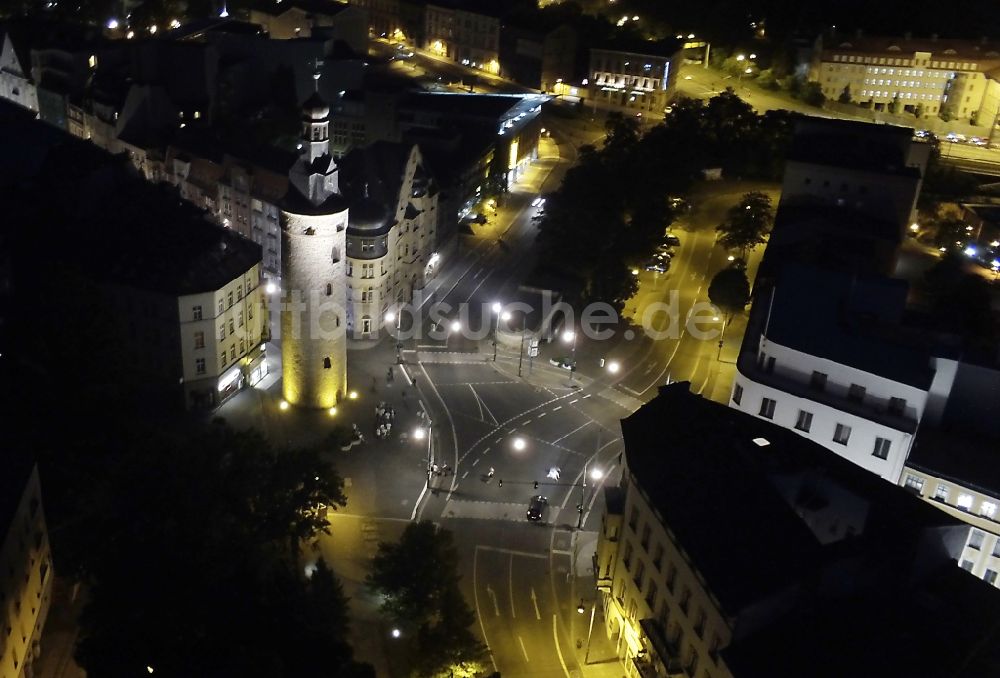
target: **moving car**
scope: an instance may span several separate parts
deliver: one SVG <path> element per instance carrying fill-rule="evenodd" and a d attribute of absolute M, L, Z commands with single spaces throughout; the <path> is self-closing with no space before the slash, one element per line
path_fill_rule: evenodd
<path fill-rule="evenodd" d="M 538 522 L 542 521 L 548 502 L 547 498 L 541 495 L 536 495 L 530 500 L 528 509 L 526 515 L 527 520 L 533 522 Z"/>
<path fill-rule="evenodd" d="M 571 370 L 575 367 L 575 363 L 570 357 L 560 356 L 562 357 L 552 358 L 549 361 L 553 366 L 564 369 Z"/>

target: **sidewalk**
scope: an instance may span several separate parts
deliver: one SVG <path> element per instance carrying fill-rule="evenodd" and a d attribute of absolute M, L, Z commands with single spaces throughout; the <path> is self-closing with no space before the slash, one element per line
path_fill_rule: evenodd
<path fill-rule="evenodd" d="M 598 538 L 598 532 L 582 531 L 575 534 L 575 563 L 574 568 L 576 595 L 582 601 L 586 611 L 579 618 L 579 623 L 574 625 L 575 635 L 575 656 L 584 678 L 625 678 L 626 671 L 616 652 L 616 648 L 607 635 L 600 594 L 596 589 L 596 581 L 592 566 Z M 591 611 L 593 615 L 593 622 L 591 627 Z"/>

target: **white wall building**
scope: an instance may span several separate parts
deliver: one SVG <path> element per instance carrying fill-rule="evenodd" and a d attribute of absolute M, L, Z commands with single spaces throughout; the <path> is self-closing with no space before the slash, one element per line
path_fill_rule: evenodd
<path fill-rule="evenodd" d="M 792 265 L 783 270 L 770 292 L 757 300 L 739 359 L 730 406 L 791 429 L 891 482 L 898 483 L 917 430 L 925 420 L 938 421 L 951 389 L 958 363 L 933 355 L 895 324 L 905 304 L 906 284 L 899 281 L 864 279 Z"/>
<path fill-rule="evenodd" d="M 42 505 L 38 471 L 34 462 L 11 451 L 5 455 L 3 472 L 0 476 L 0 533 L 4 534 L 0 546 L 0 562 L 3 568 L 0 578 L 0 678 L 19 678 L 32 675 L 32 664 L 41 654 L 40 638 L 50 606 L 54 573 L 45 517 Z"/>

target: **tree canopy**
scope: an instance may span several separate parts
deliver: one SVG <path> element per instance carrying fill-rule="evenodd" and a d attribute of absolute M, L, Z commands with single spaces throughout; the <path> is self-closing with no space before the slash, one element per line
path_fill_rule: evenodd
<path fill-rule="evenodd" d="M 409 669 L 421 676 L 447 675 L 457 668 L 468 672 L 478 667 L 484 658 L 486 649 L 469 629 L 476 619 L 459 590 L 458 555 L 450 532 L 427 521 L 408 524 L 398 542 L 380 542 L 367 580 L 369 587 L 382 598 L 381 611 L 401 632 L 399 642 Z"/>
<path fill-rule="evenodd" d="M 601 148 L 581 147 L 579 162 L 568 171 L 559 190 L 548 198 L 540 227 L 539 240 L 545 265 L 580 281 L 579 302 L 604 301 L 620 312 L 638 286 L 632 268 L 648 258 L 674 218 L 668 198 L 686 195 L 704 168 L 721 167 L 727 175 L 766 179 L 779 178 L 795 115 L 780 111 L 759 115 L 730 90 L 705 102 L 689 99 L 678 100 L 665 120 L 643 133 L 637 118 L 613 114 L 607 118 L 607 138 Z"/>
<path fill-rule="evenodd" d="M 747 276 L 745 266 L 740 264 L 727 267 L 719 271 L 711 280 L 708 290 L 708 295 L 711 302 L 729 314 L 739 313 L 744 310 L 750 299 L 750 286 Z"/>
<path fill-rule="evenodd" d="M 720 232 L 719 243 L 727 248 L 740 251 L 744 259 L 747 252 L 759 245 L 766 243 L 768 234 L 773 226 L 774 212 L 769 196 L 760 192 L 751 192 L 744 195 L 740 202 L 728 211 L 726 220 L 716 228 Z"/>

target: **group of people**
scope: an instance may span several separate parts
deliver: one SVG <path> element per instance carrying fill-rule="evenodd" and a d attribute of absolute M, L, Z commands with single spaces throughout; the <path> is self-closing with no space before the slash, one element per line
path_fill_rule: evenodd
<path fill-rule="evenodd" d="M 394 409 L 383 401 L 375 407 L 375 434 L 376 438 L 383 439 L 387 437 L 391 430 L 394 419 Z"/>
<path fill-rule="evenodd" d="M 453 470 L 451 466 L 446 464 L 444 465 L 440 465 L 436 464 L 432 464 L 431 469 L 433 475 L 438 476 L 446 476 L 453 475 Z"/>

